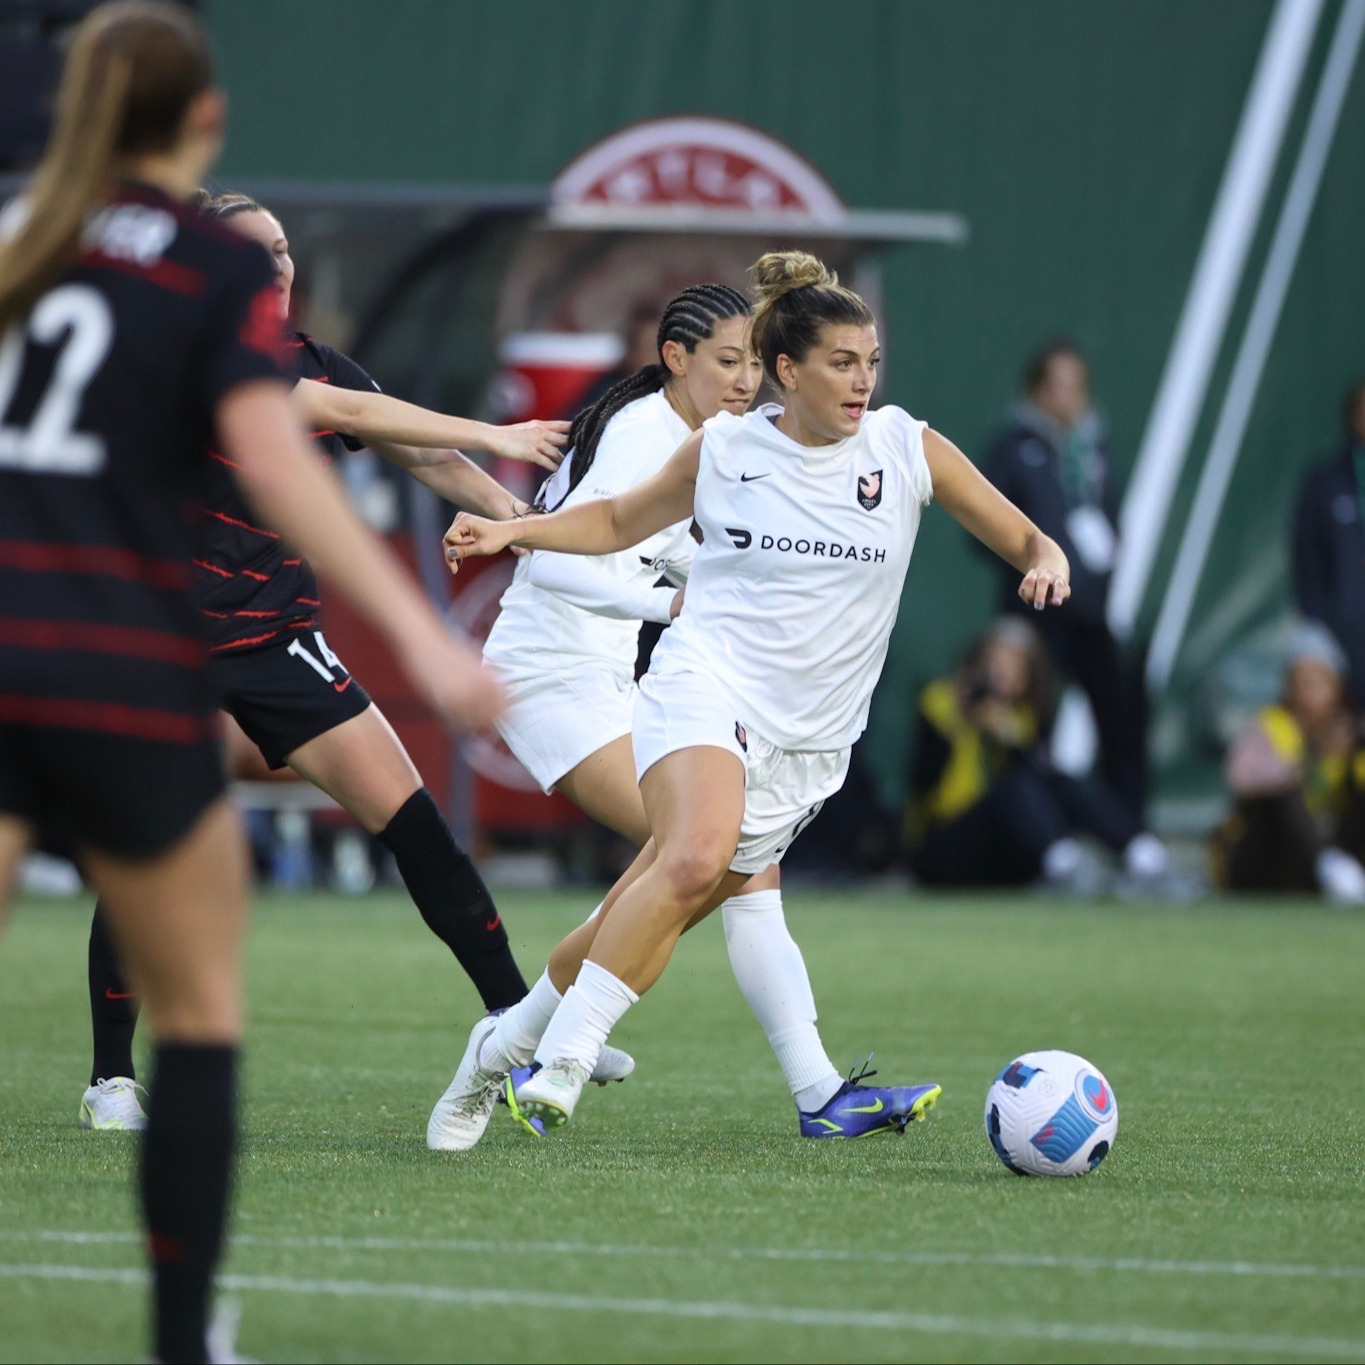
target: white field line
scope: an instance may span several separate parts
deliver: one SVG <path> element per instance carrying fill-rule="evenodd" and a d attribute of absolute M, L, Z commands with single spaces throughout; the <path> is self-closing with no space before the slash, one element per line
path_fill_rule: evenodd
<path fill-rule="evenodd" d="M 814 1248 L 732 1247 L 599 1243 L 589 1242 L 317 1236 L 295 1237 L 244 1234 L 231 1237 L 232 1246 L 300 1250 L 474 1254 L 509 1252 L 527 1255 L 587 1256 L 744 1262 L 787 1262 L 945 1267 L 970 1267 L 1276 1278 L 1365 1280 L 1365 1264 L 1295 1263 L 1064 1256 L 1033 1253 L 989 1253 L 942 1251 L 872 1251 Z M 141 1240 L 135 1233 L 43 1230 L 28 1232 L 0 1231 L 0 1243 L 31 1242 L 77 1245 L 136 1244 Z"/>
<path fill-rule="evenodd" d="M 899 1332 L 1129 1346 L 1189 1353 L 1276 1355 L 1356 1360 L 1365 1355 L 1365 1340 L 1154 1328 L 1140 1326 L 1085 1324 L 1011 1317 L 993 1318 L 891 1311 L 866 1311 L 755 1304 L 731 1301 L 698 1301 L 549 1293 L 505 1288 L 475 1288 L 417 1284 L 228 1274 L 219 1278 L 220 1288 L 234 1293 L 262 1292 L 347 1299 L 388 1299 L 472 1308 L 490 1307 L 699 1320 L 766 1323 L 781 1326 Z M 145 1282 L 142 1271 L 64 1265 L 0 1263 L 0 1278 L 129 1284 Z"/>

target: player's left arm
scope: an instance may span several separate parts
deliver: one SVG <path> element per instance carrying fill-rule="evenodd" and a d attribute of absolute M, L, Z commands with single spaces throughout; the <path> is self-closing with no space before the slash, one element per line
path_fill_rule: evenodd
<path fill-rule="evenodd" d="M 455 450 L 421 448 L 383 440 L 372 440 L 369 447 L 394 465 L 404 470 L 448 502 L 493 520 L 500 521 L 526 515 L 530 507 L 505 488 L 465 455 Z"/>
<path fill-rule="evenodd" d="M 1040 610 L 1049 605 L 1061 605 L 1070 595 L 1068 559 L 1058 544 L 1044 533 L 981 474 L 953 442 L 927 428 L 922 439 L 936 501 L 977 539 L 1024 575 L 1018 592 L 1022 600 Z"/>
<path fill-rule="evenodd" d="M 437 449 L 464 448 L 487 451 L 504 458 L 528 462 L 552 470 L 560 464 L 570 424 L 564 421 L 532 421 L 509 426 L 498 426 L 435 412 L 376 391 L 352 388 L 310 380 L 300 380 L 294 388 L 294 401 L 312 428 L 344 432 L 374 449 L 376 441 Z"/>

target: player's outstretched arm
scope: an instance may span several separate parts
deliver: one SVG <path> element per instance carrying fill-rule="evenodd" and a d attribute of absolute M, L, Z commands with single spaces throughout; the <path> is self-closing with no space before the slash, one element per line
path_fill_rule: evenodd
<path fill-rule="evenodd" d="M 435 611 L 390 551 L 357 517 L 334 475 L 314 457 L 286 388 L 275 380 L 260 380 L 233 387 L 219 403 L 214 416 L 221 450 L 237 465 L 241 488 L 264 522 L 278 529 L 387 641 L 420 695 L 438 712 L 457 725 L 478 729 L 490 723 L 503 707 L 502 690 L 473 651 L 451 639 Z"/>
<path fill-rule="evenodd" d="M 438 413 L 378 392 L 343 388 L 309 380 L 298 381 L 293 393 L 306 421 L 314 428 L 343 432 L 369 445 L 379 442 L 438 449 L 461 448 L 487 451 L 503 458 L 532 463 L 553 471 L 561 463 L 570 425 L 568 421 L 534 421 L 508 426 L 499 426 Z"/>
<path fill-rule="evenodd" d="M 1061 548 L 988 481 L 953 443 L 933 430 L 924 431 L 924 448 L 932 479 L 935 500 L 981 542 L 1024 575 L 1018 592 L 1022 600 L 1040 610 L 1049 605 L 1059 606 L 1070 596 L 1069 563 Z"/>
<path fill-rule="evenodd" d="M 371 439 L 370 447 L 391 463 L 404 470 L 444 499 L 459 507 L 494 520 L 503 520 L 527 514 L 528 506 L 461 452 L 454 450 L 420 448 L 387 441 Z"/>
<path fill-rule="evenodd" d="M 453 573 L 466 557 L 493 555 L 512 545 L 574 554 L 603 555 L 626 549 L 667 527 L 691 517 L 703 432 L 691 434 L 657 474 L 616 497 L 583 503 L 546 515 L 532 515 L 510 522 L 495 522 L 465 513 L 458 515 L 443 540 Z"/>

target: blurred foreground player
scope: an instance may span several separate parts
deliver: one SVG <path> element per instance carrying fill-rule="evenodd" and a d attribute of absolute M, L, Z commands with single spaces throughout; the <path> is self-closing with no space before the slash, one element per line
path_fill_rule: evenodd
<path fill-rule="evenodd" d="M 508 525 L 461 515 L 452 540 L 454 556 L 494 553 L 510 544 L 586 554 L 614 553 L 691 516 L 703 530 L 682 612 L 655 651 L 634 709 L 633 750 L 652 841 L 594 919 L 577 929 L 555 954 L 583 963 L 550 1020 L 533 1019 L 530 999 L 474 1029 L 455 1084 L 476 1095 L 534 1057 L 543 1067 L 518 1093 L 521 1111 L 552 1129 L 569 1121 L 606 1034 L 664 971 L 680 936 L 781 856 L 842 784 L 885 658 L 923 509 L 935 497 L 970 531 L 1025 575 L 1018 592 L 1036 610 L 1066 601 L 1068 565 L 1059 548 L 982 478 L 956 447 L 893 405 L 869 412 L 880 352 L 874 317 L 865 302 L 805 252 L 768 253 L 756 263 L 753 340 L 781 400 L 743 416 L 721 412 L 688 437 L 657 476 L 621 495 Z M 933 1083 L 903 1089 L 900 1125 L 923 1116 L 941 1092 Z"/>
<path fill-rule="evenodd" d="M 0 248 L 0 809 L 0 897 L 7 896 L 19 858 L 38 831 L 55 826 L 71 836 L 106 904 L 120 950 L 146 1003 L 155 1045 L 156 1083 L 142 1155 L 141 1197 L 154 1276 L 154 1353 L 162 1362 L 207 1360 L 206 1311 L 226 1218 L 235 1127 L 234 1077 L 241 1026 L 240 952 L 247 903 L 244 841 L 224 785 L 213 729 L 214 691 L 190 580 L 191 545 L 183 507 L 202 493 L 210 439 L 232 459 L 258 513 L 280 528 L 389 640 L 421 695 L 450 718 L 478 726 L 494 718 L 502 696 L 474 657 L 449 639 L 434 612 L 310 455 L 277 364 L 282 342 L 272 268 L 262 252 L 185 207 L 221 147 L 226 101 L 213 86 L 208 40 L 198 22 L 179 5 L 127 0 L 97 9 L 78 27 L 65 63 L 52 139 Z"/>
<path fill-rule="evenodd" d="M 471 859 L 458 845 L 414 764 L 386 718 L 328 645 L 320 628 L 318 587 L 308 564 L 244 503 L 228 458 L 214 452 L 196 542 L 196 594 L 207 632 L 220 701 L 273 769 L 288 767 L 328 794 L 389 850 L 424 921 L 460 962 L 490 1012 L 513 1004 L 527 993 L 500 914 Z M 299 380 L 293 396 L 323 448 L 333 459 L 365 443 L 450 501 L 500 519 L 526 511 L 525 506 L 458 451 L 441 447 L 459 441 L 555 469 L 568 423 L 532 422 L 501 428 L 432 412 L 381 394 L 368 374 L 348 357 L 300 332 L 289 338 L 288 352 Z M 138 1000 L 122 976 L 99 908 L 91 929 L 88 964 L 93 1043 L 92 1072 L 78 1112 L 83 1126 L 101 1130 L 137 1130 L 145 1123 L 131 1055 Z M 287 316 L 295 270 L 283 228 L 277 217 L 245 194 L 201 198 L 201 208 L 268 252 L 274 265 L 279 315 Z M 613 1051 L 603 1060 L 608 1079 L 621 1079 L 634 1063 Z"/>

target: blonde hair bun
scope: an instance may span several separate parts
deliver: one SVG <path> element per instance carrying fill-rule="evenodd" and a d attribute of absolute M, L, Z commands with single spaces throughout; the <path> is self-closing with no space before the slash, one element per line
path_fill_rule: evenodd
<path fill-rule="evenodd" d="M 832 287 L 838 285 L 838 276 L 812 254 L 800 251 L 767 252 L 751 266 L 756 306 L 760 308 L 768 306 L 784 295 L 798 289 L 813 287 Z"/>

